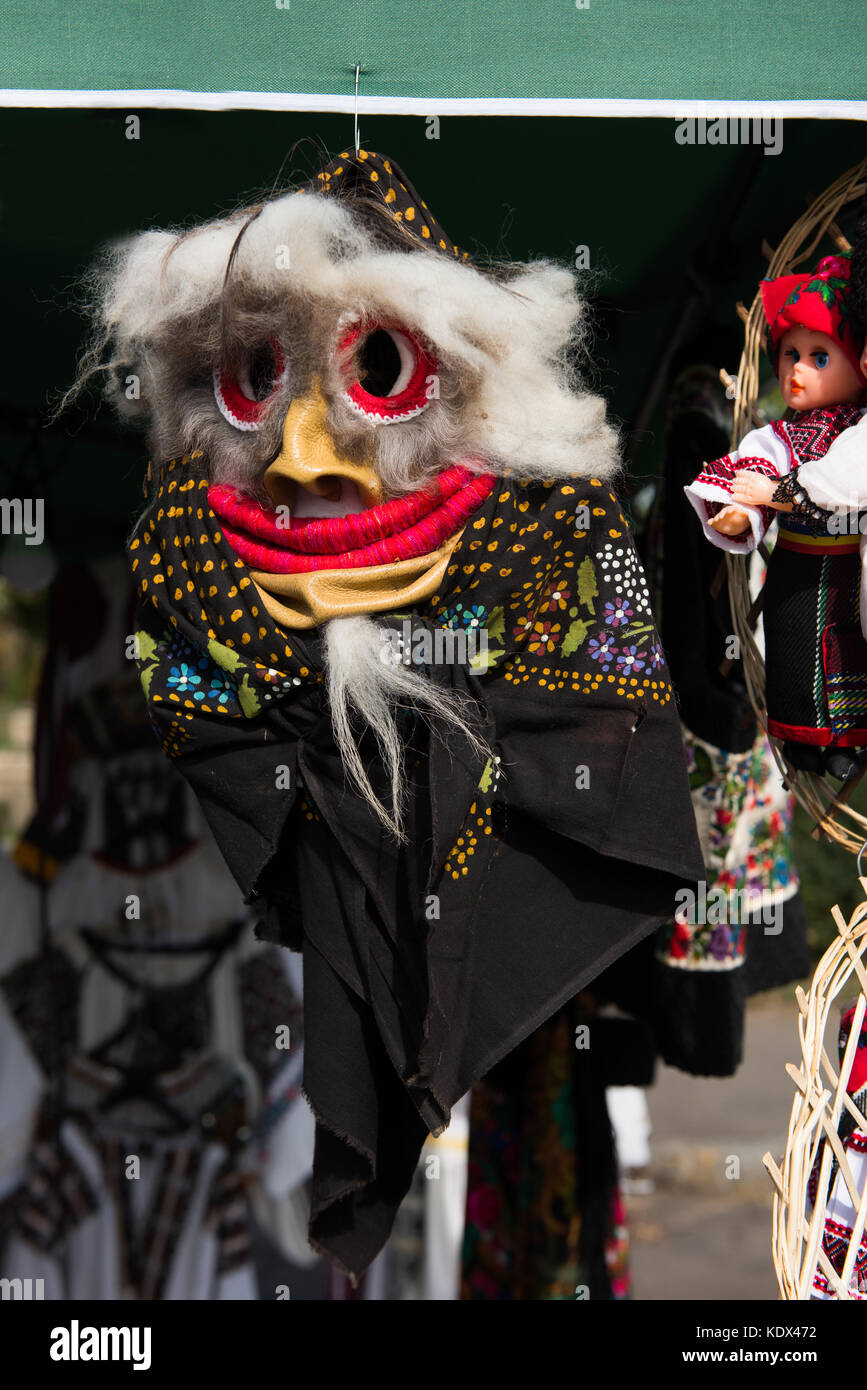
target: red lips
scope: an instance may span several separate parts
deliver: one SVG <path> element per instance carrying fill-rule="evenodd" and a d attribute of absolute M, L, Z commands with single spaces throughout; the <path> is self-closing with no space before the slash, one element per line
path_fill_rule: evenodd
<path fill-rule="evenodd" d="M 251 569 L 272 573 L 299 573 L 328 569 L 350 569 L 385 564 L 429 554 L 459 530 L 490 494 L 496 481 L 496 475 L 475 473 L 460 465 L 452 465 L 424 489 L 344 517 L 308 517 L 286 521 L 280 513 L 265 508 L 251 498 L 226 485 L 212 485 L 207 492 L 210 506 L 221 522 L 226 540 Z"/>

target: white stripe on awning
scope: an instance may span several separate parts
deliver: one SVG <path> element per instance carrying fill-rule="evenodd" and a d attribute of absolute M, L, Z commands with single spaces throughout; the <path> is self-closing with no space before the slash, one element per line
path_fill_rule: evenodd
<path fill-rule="evenodd" d="M 842 100 L 738 101 L 651 99 L 486 98 L 426 98 L 370 95 L 358 97 L 358 115 L 382 114 L 428 116 L 573 116 L 596 117 L 673 117 L 702 116 L 711 119 L 733 116 L 826 119 L 867 120 L 867 101 Z M 82 90 L 70 89 L 12 89 L 0 89 L 0 107 L 77 108 L 153 108 L 213 111 L 246 110 L 351 113 L 355 110 L 354 95 L 326 94 L 230 91 L 226 92 L 197 92 L 178 89 Z"/>

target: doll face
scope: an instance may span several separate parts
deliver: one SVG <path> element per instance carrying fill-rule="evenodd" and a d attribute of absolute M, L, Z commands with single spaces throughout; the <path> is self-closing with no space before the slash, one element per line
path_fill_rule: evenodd
<path fill-rule="evenodd" d="M 801 411 L 856 402 L 864 388 L 864 382 L 838 343 L 826 334 L 799 326 L 787 330 L 780 343 L 778 366 L 780 389 L 786 405 L 794 410 Z"/>

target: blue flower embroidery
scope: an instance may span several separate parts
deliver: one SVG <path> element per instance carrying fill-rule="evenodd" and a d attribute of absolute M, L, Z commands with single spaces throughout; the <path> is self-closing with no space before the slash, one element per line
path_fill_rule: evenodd
<path fill-rule="evenodd" d="M 638 650 L 637 646 L 633 645 L 632 646 L 621 649 L 617 659 L 617 666 L 619 670 L 630 673 L 642 671 L 645 664 L 643 659 L 638 654 Z"/>
<path fill-rule="evenodd" d="M 205 654 L 199 651 L 180 634 L 173 634 L 169 647 L 169 657 L 178 663 L 172 666 L 166 681 L 167 685 L 199 702 L 212 701 L 224 709 L 227 701 L 237 696 L 237 687 L 231 676 L 220 668 Z"/>
<path fill-rule="evenodd" d="M 614 644 L 614 634 L 602 631 L 588 640 L 588 650 L 592 659 L 604 664 L 602 669 L 607 672 L 610 668 L 611 659 L 616 655 L 618 649 Z"/>
<path fill-rule="evenodd" d="M 181 663 L 180 667 L 173 666 L 167 679 L 167 684 L 174 687 L 179 691 L 187 692 L 194 686 L 200 684 L 202 678 L 189 668 L 188 663 Z"/>
<path fill-rule="evenodd" d="M 633 616 L 633 609 L 629 607 L 625 599 L 619 599 L 614 602 L 606 602 L 604 621 L 610 626 L 616 627 L 627 624 L 628 620 Z"/>
<path fill-rule="evenodd" d="M 488 612 L 483 605 L 469 605 L 465 606 L 460 602 L 456 602 L 453 607 L 445 610 L 441 616 L 441 625 L 453 629 L 461 628 L 472 629 L 483 626 Z"/>

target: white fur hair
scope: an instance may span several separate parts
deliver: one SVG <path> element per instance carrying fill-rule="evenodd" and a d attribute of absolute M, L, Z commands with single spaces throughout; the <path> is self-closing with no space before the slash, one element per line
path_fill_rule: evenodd
<path fill-rule="evenodd" d="M 325 667 L 332 726 L 345 769 L 361 794 L 397 840 L 404 841 L 404 815 L 405 805 L 403 747 L 394 712 L 396 706 L 411 706 L 423 714 L 435 715 L 462 733 L 476 753 L 488 757 L 490 752 L 468 724 L 458 696 L 431 683 L 418 673 L 384 658 L 392 649 L 384 643 L 385 632 L 372 618 L 361 616 L 331 619 L 325 626 Z M 374 732 L 390 785 L 391 809 L 381 804 L 371 784 L 359 752 L 351 715 L 354 710 Z"/>
<path fill-rule="evenodd" d="M 306 192 L 289 193 L 266 204 L 251 221 L 241 213 L 186 232 L 148 231 L 115 248 L 91 281 L 95 338 L 81 364 L 79 384 L 100 369 L 109 372 L 108 394 L 124 414 L 147 414 L 153 451 L 167 456 L 190 447 L 205 448 L 216 480 L 252 482 L 279 447 L 278 423 L 261 437 L 240 434 L 220 416 L 210 392 L 208 366 L 219 358 L 227 286 L 249 336 L 283 330 L 282 341 L 299 365 L 292 389 L 299 389 L 316 372 L 331 402 L 329 425 L 337 443 L 352 453 L 373 444 L 375 460 L 388 493 L 408 492 L 450 462 L 476 460 L 478 468 L 525 477 L 592 474 L 611 481 L 619 468 L 616 432 L 606 423 L 603 399 L 581 388 L 573 370 L 574 349 L 585 333 L 584 309 L 573 272 L 548 260 L 501 268 L 496 277 L 425 247 L 410 253 L 381 244 L 347 201 Z M 361 420 L 343 405 L 334 348 L 339 324 L 368 312 L 403 323 L 431 345 L 438 357 L 441 397 L 412 421 L 384 426 Z M 129 373 L 139 375 L 143 402 L 127 401 L 122 384 Z"/>

